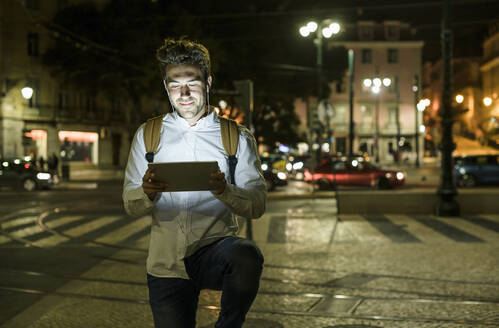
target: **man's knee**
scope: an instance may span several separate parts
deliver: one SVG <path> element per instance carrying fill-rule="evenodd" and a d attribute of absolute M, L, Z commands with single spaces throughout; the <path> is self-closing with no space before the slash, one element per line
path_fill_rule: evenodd
<path fill-rule="evenodd" d="M 257 273 L 261 272 L 264 260 L 264 258 L 261 251 L 255 243 L 249 240 L 245 239 L 240 239 L 235 243 L 231 253 L 231 260 L 233 264 L 244 269 L 253 271 Z"/>

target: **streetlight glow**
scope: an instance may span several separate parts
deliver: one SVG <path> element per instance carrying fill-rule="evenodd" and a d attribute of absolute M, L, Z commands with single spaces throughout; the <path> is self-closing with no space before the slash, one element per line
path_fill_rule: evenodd
<path fill-rule="evenodd" d="M 364 79 L 363 83 L 365 87 L 369 87 L 368 88 L 372 86 L 372 80 L 370 79 Z"/>
<path fill-rule="evenodd" d="M 381 86 L 382 82 L 380 78 L 374 78 L 373 81 L 374 86 L 375 86 L 379 88 Z"/>
<path fill-rule="evenodd" d="M 380 86 L 374 85 L 371 89 L 371 90 L 374 94 L 378 94 L 380 91 Z"/>
<path fill-rule="evenodd" d="M 310 31 L 308 27 L 306 26 L 302 26 L 299 30 L 300 34 L 304 37 L 307 37 L 310 33 Z"/>
<path fill-rule="evenodd" d="M 422 100 L 420 100 L 417 105 L 418 112 L 419 110 L 420 112 L 424 111 L 426 107 L 424 101 Z"/>
<path fill-rule="evenodd" d="M 391 84 L 391 79 L 389 78 L 384 78 L 383 80 L 383 84 L 385 87 L 389 87 Z"/>
<path fill-rule="evenodd" d="M 484 105 L 488 107 L 489 106 L 492 104 L 492 98 L 488 97 L 484 97 L 486 98 L 483 98 L 483 101 Z"/>
<path fill-rule="evenodd" d="M 425 126 L 424 125 L 420 125 L 419 127 L 419 131 L 420 133 L 424 133 L 426 130 Z"/>
<path fill-rule="evenodd" d="M 309 21 L 311 22 L 308 22 L 306 27 L 308 28 L 309 32 L 313 33 L 314 32 L 317 30 L 318 26 L 319 25 L 315 22 L 313 21 Z"/>
<path fill-rule="evenodd" d="M 23 88 L 22 89 L 21 91 L 23 98 L 27 99 L 31 99 L 31 98 L 33 94 L 33 89 L 31 87 L 27 86 Z"/>
<path fill-rule="evenodd" d="M 333 32 L 331 28 L 330 27 L 326 27 L 322 29 L 322 35 L 326 38 L 330 38 L 332 36 Z"/>
<path fill-rule="evenodd" d="M 339 24 L 337 23 L 331 23 L 329 26 L 329 27 L 332 31 L 333 34 L 335 34 L 339 33 L 340 29 L 341 29 Z"/>
<path fill-rule="evenodd" d="M 457 103 L 461 104 L 464 100 L 464 99 L 463 95 L 459 94 L 457 95 L 456 95 L 455 99 Z"/>
<path fill-rule="evenodd" d="M 425 107 L 429 106 L 430 104 L 430 100 L 426 98 L 421 100 Z"/>

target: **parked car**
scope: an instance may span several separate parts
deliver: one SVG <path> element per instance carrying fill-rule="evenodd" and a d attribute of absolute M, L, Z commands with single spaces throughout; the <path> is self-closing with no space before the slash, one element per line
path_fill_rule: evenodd
<path fill-rule="evenodd" d="M 380 189 L 387 189 L 403 185 L 405 181 L 406 174 L 402 171 L 396 170 L 384 170 L 373 165 L 363 157 L 330 157 L 322 161 L 321 165 L 318 166 L 313 174 L 310 170 L 305 170 L 305 181 L 311 182 L 316 181 L 320 189 L 329 189 L 335 185 L 344 186 L 367 186 L 376 187 Z"/>
<path fill-rule="evenodd" d="M 457 185 L 461 187 L 472 187 L 481 184 L 499 184 L 499 155 L 472 155 L 468 156 L 454 157 L 454 169 Z"/>
<path fill-rule="evenodd" d="M 276 168 L 273 164 L 274 162 L 272 158 L 266 157 L 261 157 L 261 166 L 265 180 L 267 184 L 267 191 L 274 191 L 277 186 L 284 186 L 288 184 L 288 175 L 285 171 L 285 167 L 283 170 Z"/>
<path fill-rule="evenodd" d="M 21 188 L 27 191 L 32 191 L 38 189 L 48 189 L 59 183 L 59 178 L 54 171 L 40 169 L 32 162 L 19 159 L 14 159 L 10 160 L 4 160 L 0 161 L 0 186 L 4 187 Z"/>

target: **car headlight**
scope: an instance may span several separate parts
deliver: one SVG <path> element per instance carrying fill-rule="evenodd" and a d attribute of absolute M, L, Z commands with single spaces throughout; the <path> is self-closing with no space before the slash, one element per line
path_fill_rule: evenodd
<path fill-rule="evenodd" d="M 277 175 L 278 178 L 282 180 L 286 180 L 287 179 L 287 175 L 283 172 L 278 172 Z"/>
<path fill-rule="evenodd" d="M 461 167 L 460 169 L 459 167 L 459 173 L 463 175 L 467 173 L 466 172 L 465 168 Z"/>
<path fill-rule="evenodd" d="M 293 169 L 298 170 L 302 169 L 304 165 L 304 163 L 300 161 L 301 162 L 297 162 L 293 164 Z"/>
<path fill-rule="evenodd" d="M 403 172 L 397 172 L 396 175 L 397 180 L 403 180 L 405 176 Z"/>
<path fill-rule="evenodd" d="M 385 176 L 387 179 L 391 179 L 392 177 L 392 173 L 388 172 L 385 174 Z"/>
<path fill-rule="evenodd" d="M 41 173 L 37 173 L 37 179 L 42 180 L 49 180 L 51 178 L 51 174 L 49 173 L 39 172 Z"/>
<path fill-rule="evenodd" d="M 262 163 L 264 164 L 261 164 L 261 169 L 264 171 L 268 170 L 269 167 L 268 166 L 266 163 Z"/>

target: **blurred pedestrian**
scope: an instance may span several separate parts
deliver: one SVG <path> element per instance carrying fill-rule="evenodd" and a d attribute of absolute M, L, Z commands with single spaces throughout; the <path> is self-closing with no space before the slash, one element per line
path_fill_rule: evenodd
<path fill-rule="evenodd" d="M 45 161 L 43 157 L 44 156 L 40 156 L 39 162 L 40 168 L 41 170 L 45 170 Z"/>
<path fill-rule="evenodd" d="M 221 136 L 220 119 L 209 105 L 209 90 L 212 84 L 208 51 L 203 45 L 185 40 L 175 40 L 167 39 L 157 52 L 163 80 L 173 111 L 163 118 L 159 146 L 154 156 L 157 162 L 204 161 L 216 161 L 221 169 L 211 175 L 212 191 L 168 192 L 168 183 L 157 181 L 153 172 L 148 169 L 148 161 L 145 157 L 144 136 L 144 124 L 138 129 L 132 144 L 125 175 L 123 198 L 126 211 L 129 215 L 140 216 L 152 212 L 152 225 L 147 264 L 147 276 L 150 303 L 156 328 L 194 328 L 200 290 L 205 289 L 222 290 L 221 308 L 216 327 L 236 328 L 241 327 L 258 291 L 263 262 L 263 257 L 259 248 L 251 241 L 237 236 L 237 223 L 234 214 L 251 219 L 258 218 L 264 213 L 266 200 L 266 184 L 262 175 L 254 138 L 247 128 L 238 126 L 239 140 L 234 178 L 237 184 L 227 184 L 225 177 L 230 174 L 229 167 Z"/>

